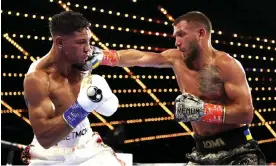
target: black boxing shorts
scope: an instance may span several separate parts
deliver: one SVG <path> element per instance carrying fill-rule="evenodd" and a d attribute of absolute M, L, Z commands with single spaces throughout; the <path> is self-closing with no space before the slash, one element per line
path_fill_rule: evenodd
<path fill-rule="evenodd" d="M 213 136 L 205 136 L 193 135 L 196 142 L 196 147 L 194 147 L 192 153 L 186 155 L 186 157 L 189 161 L 187 165 L 266 165 L 265 158 L 259 147 L 257 142 L 253 139 L 248 126 L 245 126 L 238 128 L 224 132 L 218 134 Z"/>

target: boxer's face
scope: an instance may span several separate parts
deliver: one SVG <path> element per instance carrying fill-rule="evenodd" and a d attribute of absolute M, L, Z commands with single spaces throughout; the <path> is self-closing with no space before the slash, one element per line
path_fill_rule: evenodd
<path fill-rule="evenodd" d="M 85 60 L 87 60 L 89 52 L 91 51 L 90 47 L 91 33 L 89 29 L 83 29 L 79 31 L 76 31 L 71 35 L 66 36 L 62 39 L 64 39 L 62 46 L 62 54 L 68 62 L 75 64 L 75 63 L 80 64 L 81 64 L 85 63 Z"/>
<path fill-rule="evenodd" d="M 175 38 L 175 46 L 183 53 L 185 60 L 185 62 L 189 68 L 192 68 L 192 64 L 197 57 L 199 56 L 198 52 L 199 44 L 197 38 L 197 34 L 195 28 L 184 20 L 183 20 L 174 26 L 174 31 L 173 35 Z"/>

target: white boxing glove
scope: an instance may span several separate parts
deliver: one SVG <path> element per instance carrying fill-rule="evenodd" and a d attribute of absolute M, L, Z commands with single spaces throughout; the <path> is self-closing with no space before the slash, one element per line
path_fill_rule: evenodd
<path fill-rule="evenodd" d="M 89 82 L 82 82 L 82 86 L 88 86 L 83 84 L 85 84 L 89 83 L 93 86 L 87 89 L 87 93 L 88 97 L 85 96 L 80 94 L 85 92 L 80 92 L 80 93 L 78 100 L 80 104 L 85 110 L 89 110 L 89 112 L 91 112 L 95 109 L 96 111 L 97 112 L 105 116 L 111 116 L 117 110 L 119 103 L 118 99 L 112 92 L 106 80 L 102 77 L 98 75 L 91 75 L 91 78 L 87 81 Z M 99 102 L 99 104 L 97 104 L 96 108 L 91 108 L 92 107 L 90 99 L 94 102 Z M 94 95 L 96 97 L 90 97 Z"/>
<path fill-rule="evenodd" d="M 113 115 L 116 111 L 118 107 L 119 103 L 118 98 L 115 96 L 116 95 L 112 93 L 111 97 L 100 105 L 97 109 L 96 107 L 96 112 L 97 112 L 105 116 L 109 116 Z"/>
<path fill-rule="evenodd" d="M 119 103 L 117 98 L 112 92 L 108 84 L 104 78 L 98 75 L 89 75 L 82 81 L 81 85 L 80 92 L 77 99 L 75 103 L 64 112 L 63 116 L 64 120 L 68 123 L 68 125 L 74 128 L 90 113 L 95 110 L 99 113 L 106 116 L 110 116 L 117 110 L 118 106 Z"/>

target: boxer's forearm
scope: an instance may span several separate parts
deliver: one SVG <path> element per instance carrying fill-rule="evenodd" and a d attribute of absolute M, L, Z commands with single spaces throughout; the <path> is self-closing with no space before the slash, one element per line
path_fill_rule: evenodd
<path fill-rule="evenodd" d="M 225 116 L 224 123 L 227 124 L 249 124 L 252 122 L 254 114 L 254 109 L 252 105 L 250 104 L 230 104 L 225 106 Z"/>
<path fill-rule="evenodd" d="M 65 121 L 61 115 L 58 116 L 50 119 L 44 120 L 40 124 L 39 129 L 39 133 L 35 133 L 36 136 L 40 144 L 46 149 L 47 149 L 56 144 L 63 139 L 73 130 Z"/>
<path fill-rule="evenodd" d="M 150 67 L 165 68 L 169 68 L 173 66 L 170 62 L 169 63 L 165 57 L 158 53 L 141 51 L 133 49 L 128 49 L 126 50 L 121 50 L 117 51 L 113 50 L 103 51 L 103 60 L 101 61 L 101 65 L 113 66 L 124 67 L 131 67 L 135 66 L 144 67 Z"/>
<path fill-rule="evenodd" d="M 133 49 L 129 49 L 127 50 L 123 50 L 117 51 L 119 55 L 119 60 L 117 65 L 115 66 L 126 67 L 138 66 L 143 67 L 149 66 L 153 66 L 158 62 L 154 62 L 154 58 L 151 57 L 158 56 L 160 55 L 157 53 L 149 52 L 145 52 Z"/>

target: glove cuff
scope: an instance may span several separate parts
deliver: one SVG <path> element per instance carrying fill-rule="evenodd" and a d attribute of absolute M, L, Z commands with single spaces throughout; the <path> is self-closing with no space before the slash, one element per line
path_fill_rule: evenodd
<path fill-rule="evenodd" d="M 221 105 L 212 104 L 208 103 L 205 103 L 204 106 L 204 114 L 201 120 L 202 121 L 212 123 L 224 123 L 225 115 L 225 106 Z"/>
<path fill-rule="evenodd" d="M 119 62 L 119 55 L 117 51 L 115 50 L 104 50 L 103 52 L 104 56 L 102 61 L 101 64 L 103 65 L 112 66 L 116 66 Z"/>
<path fill-rule="evenodd" d="M 76 128 L 77 125 L 85 119 L 90 112 L 85 111 L 78 102 L 77 100 L 76 102 L 69 107 L 63 114 L 63 118 L 66 122 L 71 128 Z"/>

